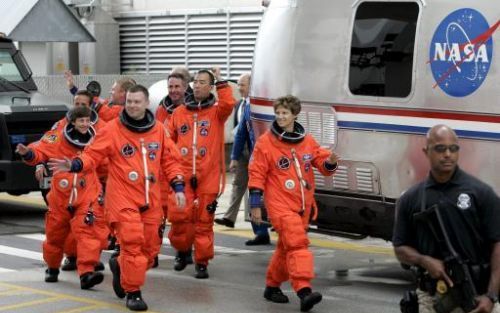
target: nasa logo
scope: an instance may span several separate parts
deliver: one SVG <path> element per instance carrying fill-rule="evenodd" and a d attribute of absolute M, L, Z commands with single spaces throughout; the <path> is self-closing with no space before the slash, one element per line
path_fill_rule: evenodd
<path fill-rule="evenodd" d="M 436 83 L 434 87 L 439 86 L 446 94 L 456 97 L 463 97 L 469 95 L 478 89 L 486 78 L 492 62 L 493 50 L 493 43 L 492 36 L 499 24 L 498 22 L 491 28 L 487 21 L 481 13 L 471 8 L 464 8 L 455 11 L 448 15 L 439 25 L 435 31 L 430 47 L 430 63 L 432 72 Z"/>

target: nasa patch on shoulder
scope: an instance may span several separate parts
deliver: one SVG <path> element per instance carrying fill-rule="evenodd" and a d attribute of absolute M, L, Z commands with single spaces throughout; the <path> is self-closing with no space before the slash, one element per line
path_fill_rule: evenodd
<path fill-rule="evenodd" d="M 429 61 L 435 81 L 434 87 L 438 86 L 447 94 L 454 97 L 464 97 L 469 95 L 478 89 L 487 77 L 492 62 L 493 52 L 493 35 L 498 25 L 490 27 L 485 17 L 477 10 L 470 8 L 463 8 L 454 11 L 444 18 L 435 30 L 430 46 L 429 53 Z"/>
<path fill-rule="evenodd" d="M 42 141 L 46 143 L 52 144 L 57 142 L 59 138 L 59 136 L 55 133 L 48 133 L 50 134 L 46 134 L 42 137 Z"/>
<path fill-rule="evenodd" d="M 465 210 L 471 207 L 471 199 L 469 195 L 464 193 L 462 193 L 458 196 L 457 201 L 457 207 L 463 210 Z"/>

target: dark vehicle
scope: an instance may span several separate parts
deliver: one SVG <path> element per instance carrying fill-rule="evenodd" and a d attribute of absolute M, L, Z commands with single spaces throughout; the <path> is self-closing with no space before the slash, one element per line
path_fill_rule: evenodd
<path fill-rule="evenodd" d="M 34 168 L 24 164 L 15 152 L 17 143 L 29 144 L 40 139 L 43 134 L 51 128 L 53 124 L 64 116 L 67 110 L 66 104 L 60 101 L 49 98 L 39 93 L 36 85 L 32 78 L 32 73 L 22 54 L 15 46 L 11 39 L 0 36 L 0 192 L 6 192 L 13 195 L 19 195 L 38 190 L 39 186 L 34 176 Z"/>

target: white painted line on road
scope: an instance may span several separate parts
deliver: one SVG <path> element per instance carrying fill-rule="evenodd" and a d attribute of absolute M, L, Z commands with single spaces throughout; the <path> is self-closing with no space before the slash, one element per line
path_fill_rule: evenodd
<path fill-rule="evenodd" d="M 220 253 L 223 254 L 249 254 L 258 253 L 262 251 L 249 250 L 243 249 L 238 249 L 226 247 L 216 246 L 214 248 L 216 254 Z"/>
<path fill-rule="evenodd" d="M 45 240 L 45 234 L 38 233 L 35 233 L 31 234 L 22 234 L 16 235 L 16 237 L 30 239 L 34 240 L 43 241 Z"/>
<path fill-rule="evenodd" d="M 1 268 L 0 266 L 0 273 L 15 272 L 16 270 L 9 269 L 5 268 Z"/>
<path fill-rule="evenodd" d="M 220 253 L 221 254 L 243 254 L 262 253 L 262 251 L 251 250 L 234 248 L 218 246 L 214 246 L 214 250 L 216 254 Z M 170 242 L 168 238 L 163 239 L 163 245 L 166 246 L 171 246 Z"/>
<path fill-rule="evenodd" d="M 215 246 L 214 249 L 216 254 L 249 254 L 262 253 L 262 251 L 243 249 L 234 248 L 219 246 Z M 16 235 L 17 237 L 41 241 L 45 240 L 45 235 L 40 233 L 36 233 L 32 234 L 24 234 Z M 160 254 L 159 256 L 160 260 L 165 260 L 175 258 L 172 256 L 164 255 Z M 170 246 L 170 241 L 166 237 L 163 243 L 164 246 Z"/>
<path fill-rule="evenodd" d="M 0 254 L 10 255 L 13 256 L 25 258 L 40 261 L 44 260 L 43 259 L 42 253 L 28 250 L 15 248 L 3 245 L 0 245 Z"/>

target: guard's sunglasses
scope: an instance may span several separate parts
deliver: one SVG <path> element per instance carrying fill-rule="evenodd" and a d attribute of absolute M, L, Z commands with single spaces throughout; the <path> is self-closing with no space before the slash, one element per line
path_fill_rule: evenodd
<path fill-rule="evenodd" d="M 460 150 L 460 146 L 456 144 L 449 145 L 439 144 L 438 144 L 436 145 L 431 146 L 431 149 L 437 153 L 445 153 L 447 149 L 448 150 L 452 153 L 455 153 L 459 151 Z"/>

